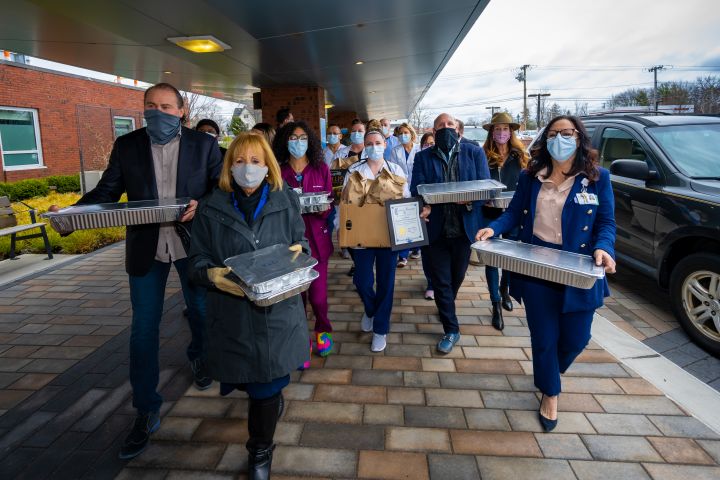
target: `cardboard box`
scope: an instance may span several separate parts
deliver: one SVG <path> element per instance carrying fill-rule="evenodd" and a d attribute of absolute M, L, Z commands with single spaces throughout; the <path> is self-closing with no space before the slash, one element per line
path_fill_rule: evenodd
<path fill-rule="evenodd" d="M 340 208 L 339 233 L 339 243 L 341 248 L 355 248 L 359 247 L 370 248 L 390 248 L 391 244 L 387 220 L 386 207 L 378 204 L 366 204 L 361 207 L 353 204 L 341 203 Z"/>

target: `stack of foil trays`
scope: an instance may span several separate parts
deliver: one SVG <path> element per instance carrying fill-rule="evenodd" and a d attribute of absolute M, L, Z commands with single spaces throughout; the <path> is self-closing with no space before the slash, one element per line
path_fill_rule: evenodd
<path fill-rule="evenodd" d="M 232 273 L 228 277 L 239 285 L 245 293 L 248 299 L 259 306 L 266 307 L 287 299 L 307 290 L 311 283 L 320 275 L 313 268 L 318 261 L 306 253 L 290 251 L 287 245 L 275 245 L 268 247 L 231 257 L 224 261 L 225 266 L 229 267 Z"/>
<path fill-rule="evenodd" d="M 327 192 L 312 192 L 310 193 L 304 193 L 299 196 L 302 214 L 322 212 L 329 210 L 332 203 L 332 198 L 328 196 L 331 194 Z"/>

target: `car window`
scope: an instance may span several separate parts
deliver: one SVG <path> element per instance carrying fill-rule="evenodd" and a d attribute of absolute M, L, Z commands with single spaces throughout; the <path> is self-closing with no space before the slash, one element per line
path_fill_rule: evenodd
<path fill-rule="evenodd" d="M 591 139 L 593 138 L 593 135 L 596 129 L 596 126 L 594 125 L 585 125 L 586 130 L 588 134 L 588 138 Z"/>
<path fill-rule="evenodd" d="M 642 160 L 649 163 L 647 154 L 638 141 L 634 138 L 632 134 L 624 130 L 609 127 L 604 130 L 600 142 L 600 158 L 601 166 L 608 169 L 613 161 L 619 159 L 629 159 Z"/>
<path fill-rule="evenodd" d="M 675 165 L 683 174 L 695 178 L 720 178 L 720 158 L 717 154 L 717 149 L 720 142 L 720 125 L 714 124 L 700 124 L 696 125 L 683 125 L 648 128 L 648 133 L 653 137 Z"/>

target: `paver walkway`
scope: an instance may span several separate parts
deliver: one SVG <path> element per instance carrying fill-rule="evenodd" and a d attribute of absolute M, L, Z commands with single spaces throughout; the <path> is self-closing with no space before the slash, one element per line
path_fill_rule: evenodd
<path fill-rule="evenodd" d="M 286 393 L 287 407 L 278 429 L 273 478 L 480 479 L 525 478 L 633 479 L 720 478 L 720 437 L 593 343 L 564 378 L 560 406 L 560 422 L 555 433 L 543 434 L 535 415 L 540 399 L 533 385 L 529 338 L 520 307 L 505 316 L 507 326 L 501 334 L 489 326 L 490 307 L 482 270 L 472 266 L 458 300 L 463 338 L 450 356 L 438 356 L 433 348 L 440 330 L 434 304 L 423 299 L 424 280 L 417 260 L 398 272 L 392 330 L 384 354 L 370 354 L 368 334 L 360 332 L 361 305 L 346 273 L 350 262 L 336 258 L 331 261 L 330 301 L 338 352 L 326 359 L 314 358 L 311 370 L 295 373 Z M 240 392 L 221 399 L 216 388 L 200 393 L 193 388 L 184 352 L 188 338 L 176 276 L 171 278 L 161 336 L 163 423 L 146 453 L 128 463 L 117 460 L 117 451 L 133 417 L 126 369 L 130 311 L 123 245 L 118 245 L 0 291 L 0 470 L 2 478 L 166 478 L 244 478 L 247 401 Z"/>

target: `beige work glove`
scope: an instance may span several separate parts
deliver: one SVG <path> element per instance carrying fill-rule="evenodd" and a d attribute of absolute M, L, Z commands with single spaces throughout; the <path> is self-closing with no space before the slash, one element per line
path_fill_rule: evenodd
<path fill-rule="evenodd" d="M 208 278 L 218 289 L 236 296 L 242 297 L 246 296 L 241 287 L 234 282 L 226 278 L 226 275 L 231 272 L 230 267 L 214 267 L 212 268 L 208 268 L 207 273 Z"/>

